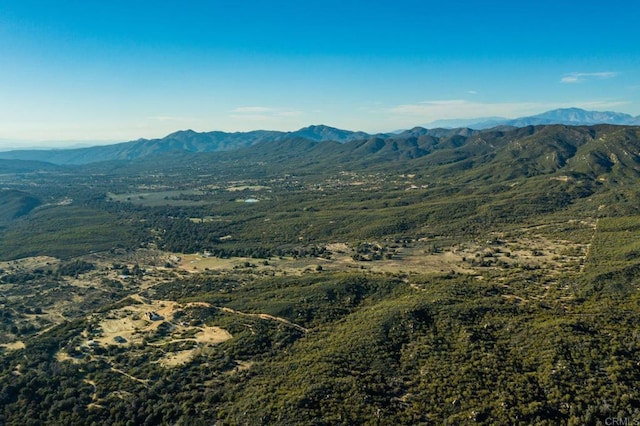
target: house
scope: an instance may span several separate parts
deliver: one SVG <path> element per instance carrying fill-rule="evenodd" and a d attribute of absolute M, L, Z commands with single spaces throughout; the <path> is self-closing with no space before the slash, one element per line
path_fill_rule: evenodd
<path fill-rule="evenodd" d="M 147 313 L 148 319 L 151 321 L 159 321 L 164 320 L 164 317 L 155 312 L 152 311 Z"/>
<path fill-rule="evenodd" d="M 127 343 L 127 340 L 121 336 L 115 336 L 114 339 L 115 342 L 121 344 Z"/>

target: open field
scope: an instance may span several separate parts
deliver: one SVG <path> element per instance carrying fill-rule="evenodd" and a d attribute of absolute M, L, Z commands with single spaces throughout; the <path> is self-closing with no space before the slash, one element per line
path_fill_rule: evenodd
<path fill-rule="evenodd" d="M 181 259 L 179 268 L 192 273 L 206 271 L 224 271 L 250 268 L 256 272 L 299 274 L 321 267 L 325 271 L 341 271 L 357 269 L 375 272 L 397 273 L 401 272 L 425 274 L 447 272 L 470 274 L 477 274 L 489 267 L 504 268 L 523 266 L 530 268 L 542 268 L 551 271 L 573 270 L 583 263 L 588 250 L 589 245 L 584 243 L 549 238 L 543 235 L 535 235 L 529 230 L 527 235 L 506 239 L 497 238 L 484 242 L 472 241 L 451 246 L 443 246 L 439 241 L 421 240 L 400 246 L 395 244 L 389 257 L 370 261 L 353 260 L 358 249 L 346 243 L 330 243 L 324 246 L 331 255 L 314 258 L 271 257 L 265 260 L 246 257 L 220 258 L 196 254 L 178 254 Z"/>
<path fill-rule="evenodd" d="M 121 194 L 107 193 L 107 199 L 114 202 L 126 202 L 149 207 L 165 205 L 182 206 L 196 206 L 209 204 L 210 202 L 193 198 L 198 198 L 203 197 L 206 193 L 199 190 L 165 190 L 163 191 L 145 191 L 126 193 Z"/>
<path fill-rule="evenodd" d="M 220 343 L 232 338 L 231 334 L 222 328 L 203 325 L 199 326 L 191 326 L 176 318 L 176 313 L 181 313 L 185 307 L 173 301 L 144 301 L 139 297 L 133 296 L 131 300 L 137 303 L 97 315 L 92 315 L 90 321 L 95 325 L 90 333 L 85 333 L 86 339 L 80 345 L 88 350 L 94 350 L 98 347 L 116 346 L 121 345 L 127 347 L 131 350 L 140 352 L 145 350 L 145 346 L 149 345 L 162 348 L 165 354 L 157 362 L 164 366 L 176 366 L 190 361 L 196 353 L 206 346 Z M 194 344 L 192 349 L 184 350 L 165 350 L 174 343 L 190 342 Z"/>
<path fill-rule="evenodd" d="M 183 254 L 144 249 L 119 253 L 99 253 L 82 258 L 96 265 L 95 269 L 74 277 L 61 277 L 53 287 L 46 279 L 41 286 L 31 286 L 29 293 L 14 284 L 0 284 L 7 309 L 27 297 L 38 299 L 58 288 L 69 288 L 59 297 L 49 299 L 38 314 L 28 311 L 15 317 L 23 327 L 30 327 L 41 332 L 79 315 L 76 309 L 91 300 L 104 298 L 115 289 L 123 290 L 139 303 L 99 314 L 100 335 L 85 338 L 84 346 L 89 341 L 104 347 L 112 345 L 138 346 L 166 320 L 172 330 L 162 344 L 177 342 L 178 337 L 186 332 L 197 346 L 191 349 L 180 351 L 180 355 L 166 355 L 174 361 L 161 361 L 167 365 L 189 360 L 200 345 L 213 344 L 232 337 L 229 333 L 217 327 L 186 327 L 179 321 L 172 320 L 174 314 L 184 308 L 174 301 L 145 299 L 135 295 L 176 279 L 193 275 L 214 273 L 234 279 L 238 277 L 258 277 L 297 276 L 328 273 L 362 273 L 404 275 L 459 274 L 480 277 L 489 273 L 523 270 L 542 271 L 548 277 L 580 271 L 589 252 L 590 243 L 552 238 L 544 226 L 523 229 L 508 235 L 497 234 L 487 241 L 473 240 L 448 246 L 441 241 L 428 239 L 389 245 L 385 256 L 371 257 L 385 244 L 381 243 L 369 243 L 363 247 L 377 247 L 370 253 L 361 254 L 363 245 L 338 242 L 326 244 L 322 257 L 299 257 L 283 256 L 258 259 L 247 257 L 221 258 L 203 254 Z M 54 269 L 61 263 L 58 259 L 43 256 L 3 262 L 0 266 L 5 275 L 28 274 L 44 268 Z M 0 343 L 7 349 L 14 349 L 21 340 L 19 335 L 5 334 Z M 148 312 L 156 312 L 164 321 L 152 321 L 147 318 Z M 596 231 L 590 223 L 584 223 L 592 234 Z M 142 272 L 132 276 L 130 271 L 136 268 Z M 117 337 L 124 339 L 120 344 L 113 340 Z"/>

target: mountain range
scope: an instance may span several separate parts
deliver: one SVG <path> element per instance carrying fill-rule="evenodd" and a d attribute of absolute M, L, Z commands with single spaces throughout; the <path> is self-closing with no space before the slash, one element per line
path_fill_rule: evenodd
<path fill-rule="evenodd" d="M 396 146 L 403 141 L 419 138 L 431 138 L 441 143 L 444 139 L 455 146 L 457 138 L 466 138 L 490 131 L 503 131 L 524 127 L 556 124 L 577 126 L 582 125 L 607 124 L 624 125 L 640 125 L 640 118 L 626 114 L 611 112 L 586 111 L 576 108 L 552 110 L 538 115 L 510 120 L 506 119 L 493 118 L 487 121 L 476 121 L 466 126 L 447 127 L 445 122 L 438 122 L 443 125 L 432 129 L 420 127 L 393 133 L 368 134 L 364 132 L 343 130 L 323 125 L 314 125 L 291 132 L 262 130 L 229 133 L 220 131 L 198 132 L 191 130 L 178 131 L 160 139 L 144 139 L 116 144 L 72 149 L 40 150 L 20 150 L 0 152 L 0 159 L 36 161 L 62 165 L 76 165 L 115 160 L 130 160 L 176 152 L 195 153 L 230 151 L 270 143 L 289 141 L 325 142 L 330 141 L 342 144 L 359 141 L 365 144 L 381 145 L 391 140 Z M 406 154 L 412 156 L 420 156 L 421 151 L 417 146 L 414 154 Z"/>
<path fill-rule="evenodd" d="M 118 160 L 132 160 L 138 158 L 170 152 L 212 152 L 233 150 L 254 145 L 265 141 L 276 142 L 288 139 L 300 138 L 312 141 L 325 141 L 329 140 L 342 143 L 370 137 L 368 133 L 348 131 L 321 125 L 306 127 L 297 131 L 289 132 L 262 130 L 229 133 L 220 131 L 198 132 L 191 130 L 178 131 L 159 139 L 145 139 L 108 145 L 71 149 L 37 150 L 19 150 L 0 152 L 0 159 L 42 161 L 56 164 L 85 164 L 103 161 Z"/>
<path fill-rule="evenodd" d="M 505 126 L 522 127 L 532 125 L 563 124 L 568 125 L 588 125 L 603 124 L 626 125 L 640 125 L 640 116 L 635 117 L 628 114 L 609 111 L 588 111 L 578 108 L 564 108 L 548 111 L 540 114 L 512 119 L 501 117 L 489 117 L 470 119 L 461 119 L 439 120 L 426 124 L 425 127 L 431 128 L 436 127 L 449 128 L 466 127 L 474 129 L 486 129 L 498 126 Z"/>
<path fill-rule="evenodd" d="M 400 169 L 404 173 L 425 176 L 432 182 L 446 182 L 451 185 L 510 188 L 514 183 L 527 181 L 532 191 L 538 192 L 537 184 L 546 189 L 549 179 L 570 183 L 579 192 L 593 193 L 597 187 L 602 189 L 604 194 L 611 185 L 633 188 L 640 176 L 640 126 L 594 125 L 590 126 L 541 125 L 519 128 L 503 127 L 480 131 L 466 129 L 438 130 L 439 135 L 433 135 L 431 130 L 416 127 L 399 135 L 377 136 L 340 143 L 333 141 L 313 141 L 301 137 L 259 142 L 254 145 L 234 150 L 211 152 L 199 152 L 175 151 L 142 157 L 129 161 L 113 161 L 69 167 L 55 166 L 60 170 L 67 169 L 69 173 L 92 174 L 114 176 L 134 174 L 148 176 L 181 176 L 194 172 L 238 179 L 243 177 L 297 175 L 338 175 L 345 170 L 365 170 L 369 173 L 396 173 Z M 43 170 L 36 162 L 23 166 L 24 170 Z M 0 174 L 5 172 L 0 160 Z M 45 172 L 55 174 L 55 169 Z M 18 165 L 23 161 L 12 160 Z"/>

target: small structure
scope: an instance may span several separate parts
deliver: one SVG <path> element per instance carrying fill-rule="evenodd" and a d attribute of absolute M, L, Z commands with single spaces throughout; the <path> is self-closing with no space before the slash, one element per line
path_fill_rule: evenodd
<path fill-rule="evenodd" d="M 148 319 L 151 321 L 159 321 L 164 320 L 164 317 L 155 312 L 152 311 L 147 313 Z"/>

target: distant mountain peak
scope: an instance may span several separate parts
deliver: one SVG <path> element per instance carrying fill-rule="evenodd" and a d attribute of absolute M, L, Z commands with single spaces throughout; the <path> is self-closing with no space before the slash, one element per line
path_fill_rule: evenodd
<path fill-rule="evenodd" d="M 550 110 L 539 114 L 511 119 L 497 117 L 493 117 L 485 119 L 463 119 L 441 120 L 429 124 L 432 128 L 436 125 L 446 128 L 468 127 L 474 129 L 486 129 L 500 126 L 523 127 L 534 125 L 549 125 L 553 124 L 576 125 L 591 125 L 602 124 L 625 125 L 640 125 L 640 116 L 636 117 L 628 114 L 610 111 L 590 111 L 575 107 L 569 107 Z"/>
<path fill-rule="evenodd" d="M 313 124 L 308 126 L 307 126 L 300 129 L 297 131 L 312 130 L 342 130 L 337 128 L 330 126 L 322 124 Z"/>
<path fill-rule="evenodd" d="M 316 141 L 332 140 L 338 142 L 346 142 L 352 140 L 366 138 L 370 136 L 368 133 L 362 132 L 357 132 L 341 129 L 321 124 L 319 125 L 311 125 L 293 132 L 288 132 L 288 136 L 301 137 Z"/>
<path fill-rule="evenodd" d="M 165 138 L 174 137 L 180 135 L 192 135 L 197 133 L 199 133 L 191 129 L 185 129 L 183 130 L 178 130 L 167 135 Z"/>

